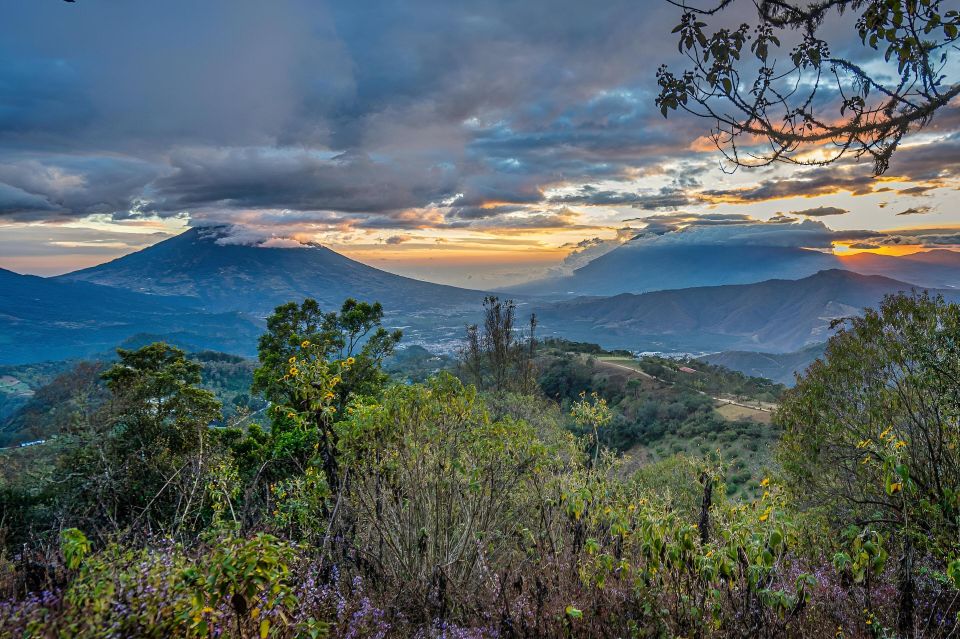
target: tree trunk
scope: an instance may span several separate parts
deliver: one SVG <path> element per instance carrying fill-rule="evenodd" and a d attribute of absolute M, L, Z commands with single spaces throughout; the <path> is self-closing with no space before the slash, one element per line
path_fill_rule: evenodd
<path fill-rule="evenodd" d="M 707 472 L 703 472 L 700 477 L 700 481 L 703 486 L 703 495 L 700 514 L 699 525 L 700 541 L 703 546 L 709 541 L 710 527 L 710 509 L 712 506 L 713 481 Z"/>
<path fill-rule="evenodd" d="M 904 538 L 904 552 L 900 567 L 900 573 L 898 583 L 898 594 L 899 600 L 897 622 L 898 636 L 910 639 L 914 637 L 915 586 L 913 566 L 914 560 L 914 545 L 908 532 Z"/>

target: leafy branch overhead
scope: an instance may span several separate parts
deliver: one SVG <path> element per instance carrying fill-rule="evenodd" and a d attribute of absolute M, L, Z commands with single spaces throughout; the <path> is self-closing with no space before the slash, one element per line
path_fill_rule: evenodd
<path fill-rule="evenodd" d="M 679 109 L 715 121 L 709 136 L 732 169 L 784 162 L 805 165 L 826 165 L 848 155 L 873 159 L 875 175 L 883 174 L 905 134 L 928 125 L 935 114 L 960 94 L 955 65 L 950 63 L 960 32 L 960 13 L 940 0 L 822 0 L 809 4 L 780 0 L 753 0 L 757 23 L 711 29 L 710 24 L 744 3 L 726 0 L 706 9 L 668 0 L 683 9 L 681 21 L 674 29 L 680 50 L 690 65 L 680 72 L 663 65 L 657 71 L 659 92 L 655 102 L 664 116 Z M 832 33 L 853 29 L 855 37 L 831 44 L 822 34 L 829 23 Z"/>

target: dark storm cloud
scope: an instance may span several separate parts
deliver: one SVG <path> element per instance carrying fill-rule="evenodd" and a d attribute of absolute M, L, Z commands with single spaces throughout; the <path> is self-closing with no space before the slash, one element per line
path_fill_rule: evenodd
<path fill-rule="evenodd" d="M 673 187 L 664 187 L 653 193 L 641 193 L 606 190 L 600 190 L 590 185 L 584 185 L 577 192 L 551 198 L 549 202 L 561 204 L 615 206 L 629 206 L 642 209 L 651 210 L 677 209 L 685 206 L 689 206 L 697 203 L 697 199 L 688 194 L 684 189 Z"/>
<path fill-rule="evenodd" d="M 15 154 L 30 153 L 40 174 L 57 170 L 68 154 L 84 184 L 58 191 L 50 185 L 30 188 L 1 176 L 0 211 L 22 220 L 82 216 L 94 212 L 119 216 L 187 211 L 202 217 L 210 210 L 285 209 L 316 212 L 315 219 L 324 220 L 328 211 L 390 219 L 398 212 L 456 197 L 461 219 L 488 202 L 540 203 L 546 186 L 563 181 L 617 178 L 683 150 L 697 128 L 680 121 L 665 122 L 652 110 L 651 70 L 637 61 L 664 57 L 656 24 L 674 21 L 677 12 L 667 5 L 645 6 L 624 0 L 593 7 L 571 0 L 555 3 L 484 2 L 324 3 L 295 0 L 195 3 L 181 0 L 162 4 L 22 3 L 6 12 L 0 30 L 0 84 L 6 97 L 0 111 L 0 163 L 20 162 Z M 641 196 L 633 205 L 655 209 L 687 204 L 680 191 Z M 103 165 L 107 156 L 117 165 L 144 167 L 135 179 Z"/>
<path fill-rule="evenodd" d="M 0 220 L 18 221 L 61 220 L 94 214 L 103 214 L 122 219 L 136 213 L 143 205 L 142 198 L 147 187 L 164 169 L 153 164 L 131 158 L 107 156 L 96 156 L 0 154 Z"/>
<path fill-rule="evenodd" d="M 214 206 L 229 208 L 275 208 L 308 211 L 323 210 L 380 213 L 421 206 L 451 195 L 456 185 L 455 175 L 443 166 L 414 166 L 374 160 L 364 153 L 339 154 L 332 156 L 295 149 L 254 149 L 220 150 L 198 149 L 176 152 L 171 159 L 173 173 L 158 180 L 155 185 L 159 199 L 157 206 L 163 209 L 201 209 Z"/>
<path fill-rule="evenodd" d="M 171 0 L 161 3 L 23 2 L 5 10 L 0 30 L 0 217 L 18 220 L 62 220 L 96 213 L 121 218 L 147 214 L 176 215 L 186 211 L 195 219 L 248 224 L 313 225 L 317 228 L 410 229 L 456 225 L 534 224 L 518 213 L 527 207 L 545 223 L 570 225 L 570 218 L 538 210 L 567 205 L 629 206 L 640 210 L 669 211 L 715 201 L 747 203 L 844 191 L 860 195 L 888 188 L 872 179 L 869 163 L 849 164 L 740 189 L 698 189 L 707 165 L 699 166 L 689 145 L 706 131 L 705 122 L 692 118 L 663 119 L 653 106 L 655 64 L 675 60 L 675 36 L 668 33 L 679 12 L 667 2 L 509 1 L 326 2 L 311 0 Z M 954 135 L 936 148 L 903 146 L 895 156 L 890 170 L 925 182 L 902 189 L 909 196 L 960 173 L 960 143 Z M 679 167 L 668 186 L 635 192 L 591 185 L 548 200 L 544 194 L 554 186 L 613 183 L 663 171 L 666 160 Z M 935 121 L 942 129 L 960 117 L 949 111 Z"/>
<path fill-rule="evenodd" d="M 78 72 L 68 62 L 59 59 L 39 58 L 22 59 L 0 48 L 0 89 L 4 98 L 0 110 L 0 138 L 12 143 L 21 138 L 32 144 L 42 144 L 45 139 L 68 134 L 71 130 L 88 125 L 92 116 L 92 110 L 83 88 Z"/>

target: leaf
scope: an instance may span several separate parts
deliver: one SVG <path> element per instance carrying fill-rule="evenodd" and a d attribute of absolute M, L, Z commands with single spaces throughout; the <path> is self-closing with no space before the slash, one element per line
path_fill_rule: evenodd
<path fill-rule="evenodd" d="M 259 626 L 259 635 L 261 639 L 266 639 L 269 633 L 270 625 L 270 621 L 267 619 L 263 619 Z"/>
<path fill-rule="evenodd" d="M 565 610 L 567 616 L 573 619 L 582 619 L 583 615 L 582 611 L 576 608 L 571 605 L 568 605 Z"/>

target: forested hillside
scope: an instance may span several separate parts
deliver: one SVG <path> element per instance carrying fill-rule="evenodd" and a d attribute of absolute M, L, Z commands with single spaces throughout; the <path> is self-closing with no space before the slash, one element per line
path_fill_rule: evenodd
<path fill-rule="evenodd" d="M 383 329 L 380 305 L 347 301 L 338 312 L 324 312 L 311 300 L 278 306 L 260 340 L 258 363 L 210 351 L 189 354 L 162 342 L 121 350 L 112 362 L 76 364 L 37 391 L 19 413 L 50 439 L 44 444 L 4 451 L 0 491 L 1 636 L 469 637 L 644 636 L 950 636 L 955 633 L 960 570 L 957 558 L 957 442 L 960 307 L 929 296 L 895 296 L 843 327 L 793 390 L 698 361 L 633 356 L 584 343 L 538 339 L 536 319 L 519 318 L 513 303 L 487 298 L 479 325 L 467 327 L 459 358 L 444 359 L 418 348 L 397 352 L 403 335 Z"/>

